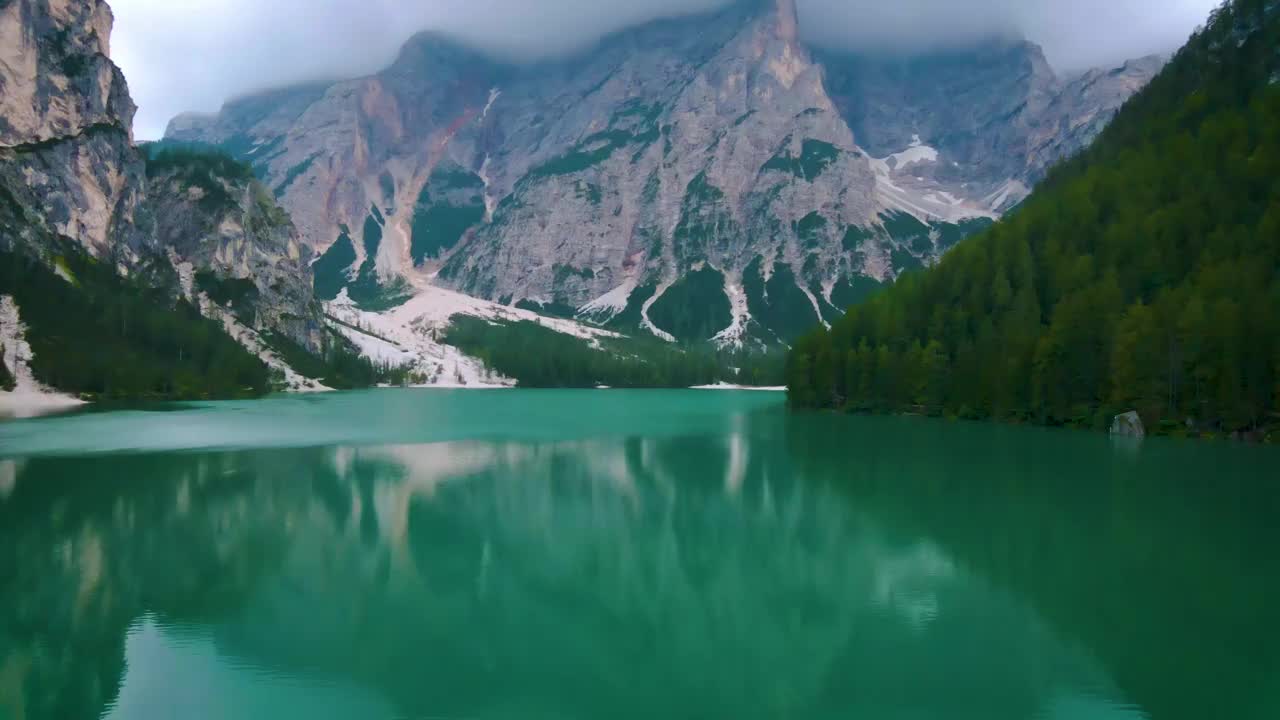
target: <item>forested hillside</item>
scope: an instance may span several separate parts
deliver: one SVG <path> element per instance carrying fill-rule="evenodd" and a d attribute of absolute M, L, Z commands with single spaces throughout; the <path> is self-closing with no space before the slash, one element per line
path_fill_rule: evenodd
<path fill-rule="evenodd" d="M 35 358 L 30 365 L 37 380 L 59 391 L 95 398 L 201 399 L 257 396 L 284 385 L 284 378 L 229 335 L 217 316 L 203 317 L 196 297 L 184 297 L 173 264 L 152 252 L 129 276 L 31 221 L 31 211 L 15 200 L 0 208 L 0 233 L 24 229 L 37 234 L 47 251 L 41 254 L 24 244 L 0 251 L 0 295 L 14 296 Z M 267 199 L 256 199 L 251 213 L 237 214 L 244 197 L 261 198 L 249 167 L 209 148 L 145 146 L 148 207 L 156 218 L 147 229 L 160 229 L 165 247 L 195 261 L 194 289 L 206 294 L 210 302 L 251 328 L 261 316 L 277 320 L 261 330 L 266 345 L 301 375 L 337 389 L 364 387 L 395 378 L 391 369 L 376 367 L 339 335 L 321 330 L 314 348 L 305 347 L 279 327 L 300 329 L 293 335 L 307 337 L 309 326 L 323 327 L 301 314 L 310 308 L 310 277 L 285 248 L 271 245 L 271 233 L 292 227 L 287 215 Z M 247 228 L 244 234 L 227 237 L 209 228 L 226 224 Z M 232 260 L 253 270 L 252 278 L 234 278 Z M 0 367 L 0 389 L 9 389 L 11 369 Z"/>
<path fill-rule="evenodd" d="M 176 399 L 221 398 L 264 394 L 269 388 L 269 369 L 185 300 L 172 298 L 163 290 L 117 275 L 112 267 L 86 257 L 68 244 L 67 252 L 57 260 L 60 276 L 33 257 L 0 250 L 0 295 L 11 295 L 21 310 L 34 358 L 30 367 L 38 380 L 61 391 L 103 398 L 157 398 Z"/>
<path fill-rule="evenodd" d="M 709 341 L 782 346 L 906 270 L 932 264 L 955 243 L 1022 200 L 1054 158 L 1091 142 L 1122 102 L 1152 77 L 1164 61 L 1154 56 L 1060 77 L 1034 42 L 1013 39 L 912 47 L 818 50 L 801 27 L 796 0 L 725 0 L 713 8 L 626 28 L 568 55 L 534 62 L 490 53 L 433 31 L 410 38 L 393 64 L 372 76 L 256 92 L 229 102 L 217 113 L 179 115 L 167 126 L 166 141 L 218 146 L 249 164 L 298 226 L 301 240 L 321 257 L 314 265 L 317 298 L 332 301 L 342 292 L 364 310 L 389 309 L 409 299 L 419 275 L 473 297 L 560 317 L 575 316 L 628 333 L 694 343 Z"/>
<path fill-rule="evenodd" d="M 1254 430 L 1275 420 L 1280 397 L 1280 29 L 1280 4 L 1273 0 L 1233 0 L 1220 8 L 1149 86 L 1129 102 L 1091 148 L 1056 168 L 1019 210 L 984 233 L 960 245 L 931 270 L 910 274 L 833 325 L 798 340 L 788 360 L 790 399 L 795 406 L 890 412 L 907 411 L 1054 424 L 1103 425 L 1114 413 L 1136 408 L 1149 426 L 1169 431 L 1228 432 Z"/>
<path fill-rule="evenodd" d="M 597 344 L 550 329 L 534 322 L 504 323 L 457 315 L 445 336 L 446 342 L 479 359 L 489 368 L 527 388 L 591 388 L 601 385 L 617 388 L 682 388 L 723 382 L 759 386 L 778 386 L 782 380 L 782 359 L 780 353 L 740 353 L 718 352 L 709 345 L 683 347 L 644 337 L 622 337 L 600 340 Z"/>

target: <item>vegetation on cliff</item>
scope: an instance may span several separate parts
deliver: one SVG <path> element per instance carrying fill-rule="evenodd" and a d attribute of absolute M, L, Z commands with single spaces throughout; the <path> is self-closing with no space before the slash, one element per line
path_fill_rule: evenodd
<path fill-rule="evenodd" d="M 117 275 L 114 269 L 79 253 L 69 251 L 59 263 L 75 283 L 67 281 L 36 258 L 0 250 L 0 295 L 11 295 L 20 308 L 33 354 L 31 367 L 37 381 L 66 392 L 102 398 L 154 398 L 177 399 L 224 398 L 259 395 L 270 389 L 268 368 L 185 300 L 177 300 L 155 287 Z"/>
<path fill-rule="evenodd" d="M 794 406 L 892 412 L 907 411 L 1044 423 L 1101 426 L 1118 410 L 1138 409 L 1148 428 L 1213 432 L 1251 431 L 1275 421 L 1280 400 L 1280 66 L 1274 49 L 1280 45 L 1280 6 L 1266 0 L 1234 0 L 1223 6 L 1146 89 L 1131 99 L 1092 148 L 1057 167 L 1018 211 L 986 232 L 961 244 L 931 270 L 909 274 L 827 329 L 800 338 L 788 360 L 787 378 Z"/>
<path fill-rule="evenodd" d="M 783 358 L 781 354 L 739 354 L 717 353 L 709 346 L 677 346 L 654 339 L 621 337 L 600 339 L 597 344 L 552 330 L 535 322 L 502 323 L 461 316 L 455 317 L 444 341 L 481 360 L 488 367 L 517 381 L 521 387 L 560 388 L 590 388 L 602 385 L 619 388 L 676 388 L 724 382 L 758 385 L 781 385 Z"/>

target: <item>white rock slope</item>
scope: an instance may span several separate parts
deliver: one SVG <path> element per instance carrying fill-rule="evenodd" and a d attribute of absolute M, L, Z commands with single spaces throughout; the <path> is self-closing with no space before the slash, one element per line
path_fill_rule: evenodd
<path fill-rule="evenodd" d="M 84 404 L 76 398 L 55 392 L 38 382 L 31 371 L 30 364 L 34 356 L 25 336 L 26 328 L 22 323 L 19 308 L 11 295 L 0 296 L 0 347 L 3 351 L 2 361 L 14 378 L 16 387 L 11 391 L 0 390 L 0 417 L 26 417 L 69 409 Z"/>

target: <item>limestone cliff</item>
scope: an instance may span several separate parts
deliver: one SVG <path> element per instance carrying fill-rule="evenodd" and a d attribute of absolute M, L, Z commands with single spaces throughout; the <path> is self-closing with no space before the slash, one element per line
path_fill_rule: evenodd
<path fill-rule="evenodd" d="M 896 61 L 815 52 L 797 38 L 794 0 L 743 0 L 711 15 L 656 22 L 616 34 L 572 58 L 529 65 L 501 63 L 435 34 L 416 36 L 387 71 L 367 78 L 267 92 L 231 102 L 217 116 L 179 116 L 169 127 L 168 139 L 216 144 L 250 163 L 294 218 L 304 242 L 323 255 L 315 266 L 321 298 L 341 291 L 370 308 L 391 305 L 431 282 L 485 298 L 652 332 L 667 339 L 783 342 L 908 270 L 930 263 L 963 237 L 1017 203 L 1050 163 L 1087 143 L 1120 103 L 1155 71 L 1143 63 L 1063 81 L 1032 44 L 1000 42 L 943 58 Z"/>
<path fill-rule="evenodd" d="M 298 233 L 288 216 L 247 168 L 227 158 L 175 150 L 153 149 L 147 165 L 149 206 L 155 218 L 156 240 L 171 253 L 180 270 L 190 263 L 192 275 L 181 279 L 183 293 L 193 300 L 201 291 L 220 304 L 227 305 L 251 328 L 280 331 L 304 346 L 318 351 L 324 343 L 320 312 L 311 286 L 310 249 L 300 243 Z"/>
<path fill-rule="evenodd" d="M 314 302 L 306 248 L 301 245 L 287 216 L 251 177 L 213 181 L 227 203 L 208 202 L 213 195 L 191 185 L 190 169 L 171 164 L 149 177 L 147 159 L 133 144 L 130 130 L 135 109 L 122 73 L 108 58 L 112 13 L 102 0 L 5 0 L 0 3 L 0 249 L 23 251 L 44 258 L 52 267 L 58 255 L 78 248 L 127 275 L 144 274 L 149 283 L 168 287 L 175 297 L 184 290 L 176 266 L 189 263 L 195 271 L 215 281 L 251 280 L 256 286 L 252 312 L 256 328 L 279 330 L 314 351 L 321 347 L 319 306 Z"/>
<path fill-rule="evenodd" d="M 993 211 L 1003 211 L 1020 202 L 1051 165 L 1089 144 L 1131 94 L 1142 88 L 1163 66 L 1163 58 L 1149 56 L 1113 69 L 1095 69 L 1074 77 L 1062 78 L 1050 67 L 1040 47 L 1030 42 L 995 39 L 978 47 L 960 51 L 941 52 L 906 59 L 828 52 L 821 53 L 833 98 L 865 149 L 881 157 L 896 152 L 917 137 L 938 151 L 938 162 L 922 168 L 921 188 L 933 184 L 984 198 Z"/>
<path fill-rule="evenodd" d="M 107 57 L 112 16 L 107 4 L 98 0 L 10 0 L 0 7 L 0 214 L 0 247 L 11 247 L 22 241 L 39 246 L 50 234 L 75 240 L 94 256 L 116 262 L 124 269 L 133 268 L 155 245 L 148 236 L 143 193 L 146 175 L 141 159 L 132 146 L 130 130 L 135 110 L 122 74 Z"/>

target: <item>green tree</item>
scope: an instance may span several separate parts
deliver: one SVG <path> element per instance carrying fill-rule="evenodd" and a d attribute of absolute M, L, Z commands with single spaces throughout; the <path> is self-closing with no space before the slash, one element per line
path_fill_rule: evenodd
<path fill-rule="evenodd" d="M 0 390 L 10 391 L 14 389 L 15 385 L 15 378 L 5 362 L 6 353 L 4 345 L 0 344 Z"/>
<path fill-rule="evenodd" d="M 1031 196 L 1010 216 L 952 250 L 932 269 L 910 274 L 836 321 L 830 331 L 816 330 L 791 350 L 813 365 L 817 349 L 830 347 L 849 409 L 893 412 L 918 408 L 966 417 L 1028 419 L 1051 424 L 1097 424 L 1118 409 L 1139 409 L 1152 427 L 1177 427 L 1188 416 L 1203 430 L 1252 430 L 1277 421 L 1280 342 L 1280 85 L 1273 81 L 1280 73 L 1280 5 L 1260 0 L 1235 0 L 1225 3 L 1147 87 L 1133 97 L 1091 147 L 1054 168 Z M 836 407 L 842 402 L 808 385 L 792 387 L 794 404 Z"/>

